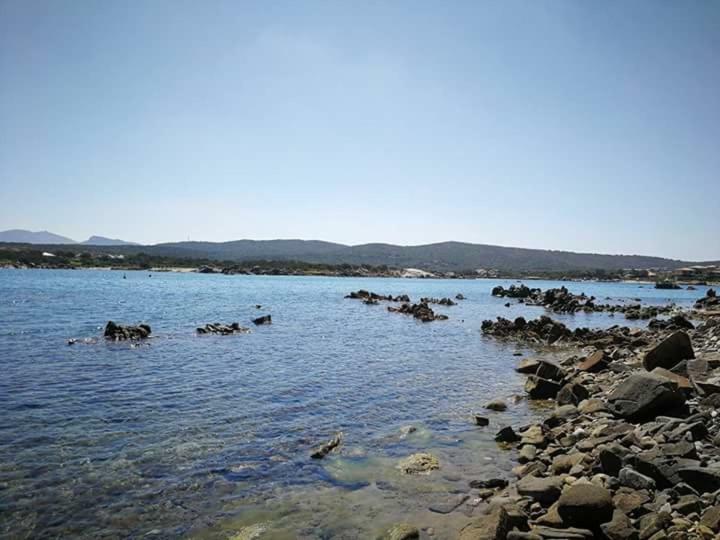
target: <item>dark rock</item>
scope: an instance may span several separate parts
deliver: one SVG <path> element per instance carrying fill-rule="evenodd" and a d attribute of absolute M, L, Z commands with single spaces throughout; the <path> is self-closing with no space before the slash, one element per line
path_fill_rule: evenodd
<path fill-rule="evenodd" d="M 447 316 L 443 314 L 437 314 L 424 302 L 416 304 L 404 303 L 399 307 L 388 306 L 388 311 L 410 315 L 422 322 L 429 322 L 437 320 L 448 320 Z"/>
<path fill-rule="evenodd" d="M 558 393 L 556 399 L 558 405 L 577 405 L 582 401 L 589 398 L 589 392 L 584 386 L 578 383 L 568 383 L 561 388 Z"/>
<path fill-rule="evenodd" d="M 539 360 L 532 358 L 526 358 L 521 361 L 518 365 L 515 370 L 519 373 L 528 374 L 535 374 L 540 364 Z"/>
<path fill-rule="evenodd" d="M 493 400 L 485 405 L 485 408 L 489 410 L 496 411 L 504 411 L 507 409 L 507 405 L 504 401 L 500 400 Z"/>
<path fill-rule="evenodd" d="M 149 325 L 145 324 L 141 324 L 136 326 L 124 326 L 116 324 L 112 321 L 108 321 L 104 331 L 104 338 L 118 341 L 123 340 L 136 340 L 148 338 L 151 333 L 151 329 Z"/>
<path fill-rule="evenodd" d="M 473 416 L 475 420 L 475 424 L 479 426 L 488 426 L 489 424 L 489 418 L 478 415 Z"/>
<path fill-rule="evenodd" d="M 599 458 L 602 470 L 606 474 L 610 476 L 617 477 L 623 465 L 624 457 L 630 452 L 621 446 L 614 444 L 616 445 L 607 446 L 601 449 L 599 453 Z"/>
<path fill-rule="evenodd" d="M 515 432 L 511 426 L 507 426 L 498 431 L 495 437 L 495 442 L 500 442 L 511 443 L 520 441 L 520 436 Z"/>
<path fill-rule="evenodd" d="M 681 361 L 695 358 L 691 342 L 688 334 L 683 331 L 676 331 L 660 343 L 647 352 L 643 360 L 643 365 L 647 371 L 652 371 L 654 368 L 659 367 L 670 369 Z"/>
<path fill-rule="evenodd" d="M 711 493 L 720 489 L 720 468 L 712 467 L 691 466 L 689 467 L 679 467 L 677 470 L 679 477 L 685 482 L 700 493 Z"/>
<path fill-rule="evenodd" d="M 701 500 L 697 495 L 690 494 L 681 496 L 676 503 L 672 505 L 672 510 L 683 515 L 688 515 L 694 513 L 700 514 L 702 511 L 704 506 Z"/>
<path fill-rule="evenodd" d="M 509 482 L 505 479 L 499 478 L 492 478 L 485 480 L 473 480 L 469 482 L 469 487 L 476 489 L 490 489 L 503 488 L 507 486 Z"/>
<path fill-rule="evenodd" d="M 340 445 L 342 441 L 342 434 L 338 433 L 331 439 L 322 445 L 318 447 L 311 452 L 310 457 L 314 459 L 322 459 L 329 453 Z"/>
<path fill-rule="evenodd" d="M 259 317 L 252 320 L 252 322 L 256 325 L 263 325 L 272 324 L 272 320 L 271 315 L 264 315 L 266 316 Z"/>
<path fill-rule="evenodd" d="M 533 375 L 532 375 L 527 378 L 525 385 L 525 389 L 531 399 L 546 399 L 555 398 L 561 387 L 559 383 Z"/>
<path fill-rule="evenodd" d="M 675 383 L 663 377 L 659 377 L 648 373 L 638 373 L 626 378 L 608 397 L 608 406 L 610 411 L 617 416 L 633 421 L 640 421 L 652 419 L 658 416 L 681 406 L 685 403 L 685 399 Z"/>
<path fill-rule="evenodd" d="M 626 467 L 620 470 L 618 475 L 621 485 L 638 490 L 648 489 L 646 490 L 654 490 L 656 486 L 655 480 L 636 471 L 630 468 Z"/>
<path fill-rule="evenodd" d="M 198 327 L 196 331 L 199 334 L 213 334 L 228 335 L 238 333 L 249 333 L 250 331 L 248 328 L 242 327 L 236 322 L 226 325 L 220 323 L 208 324 L 202 327 Z"/>
<path fill-rule="evenodd" d="M 556 364 L 545 360 L 538 360 L 539 364 L 535 374 L 538 377 L 556 382 L 560 382 L 564 381 L 566 375 L 564 370 Z"/>
<path fill-rule="evenodd" d="M 575 483 L 563 492 L 558 501 L 558 512 L 564 523 L 573 526 L 585 528 L 593 528 L 612 519 L 614 507 L 611 494 L 606 488 L 588 483 Z"/>

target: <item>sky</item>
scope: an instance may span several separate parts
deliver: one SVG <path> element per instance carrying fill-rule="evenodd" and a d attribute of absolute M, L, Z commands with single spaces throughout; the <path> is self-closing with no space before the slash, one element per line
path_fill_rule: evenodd
<path fill-rule="evenodd" d="M 80 240 L 96 234 L 139 242 L 290 238 L 319 239 L 350 244 L 384 242 L 408 245 L 453 240 L 521 247 L 664 256 L 692 260 L 720 259 L 720 2 L 711 1 L 459 1 L 192 1 L 0 0 L 0 228 L 44 229 Z"/>

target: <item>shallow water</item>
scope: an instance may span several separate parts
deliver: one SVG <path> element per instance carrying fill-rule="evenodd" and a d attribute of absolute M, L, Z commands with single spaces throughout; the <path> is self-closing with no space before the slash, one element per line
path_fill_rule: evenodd
<path fill-rule="evenodd" d="M 503 413 L 492 413 L 488 429 L 472 426 L 471 414 L 492 398 L 521 394 L 523 379 L 514 372 L 515 352 L 532 353 L 521 347 L 484 338 L 479 331 L 481 320 L 498 316 L 536 318 L 544 309 L 515 304 L 508 308 L 489 291 L 503 280 L 421 280 L 235 276 L 159 273 L 96 271 L 1 271 L 0 276 L 0 501 L 0 535 L 9 538 L 66 536 L 96 538 L 197 536 L 203 538 L 371 538 L 390 522 L 411 518 L 436 530 L 436 538 L 447 537 L 468 518 L 456 512 L 447 516 L 427 511 L 429 506 L 466 487 L 468 479 L 508 473 L 513 464 L 513 453 L 498 448 L 491 438 L 499 425 L 529 423 L 537 414 L 522 401 Z M 384 294 L 444 297 L 462 293 L 468 298 L 457 306 L 437 308 L 451 319 L 427 324 L 343 297 L 359 287 Z M 686 306 L 706 291 L 660 291 L 636 284 L 566 283 L 570 290 L 595 295 L 601 303 L 642 297 L 644 303 L 674 302 Z M 154 337 L 136 348 L 125 342 L 66 345 L 68 338 L 99 337 L 108 318 L 121 323 L 149 323 Z M 398 460 L 416 451 L 431 451 L 441 459 L 441 470 L 425 477 L 402 477 L 395 468 Z M 250 318 L 272 313 L 273 325 L 254 328 L 249 335 L 195 336 L 195 327 L 212 321 L 250 325 Z M 573 326 L 628 324 L 622 315 L 580 314 L 555 317 Z M 344 434 L 343 450 L 321 461 L 308 459 L 309 450 L 338 431 Z M 404 438 L 399 429 L 410 424 L 418 431 Z M 559 282 L 532 282 L 531 287 L 559 286 Z"/>

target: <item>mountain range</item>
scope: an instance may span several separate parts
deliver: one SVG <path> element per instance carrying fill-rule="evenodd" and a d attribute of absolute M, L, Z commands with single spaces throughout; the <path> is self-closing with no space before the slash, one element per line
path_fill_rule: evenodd
<path fill-rule="evenodd" d="M 414 246 L 405 246 L 377 243 L 357 245 L 353 246 L 316 240 L 240 240 L 225 242 L 206 242 L 188 241 L 150 245 L 140 245 L 103 237 L 93 236 L 82 244 L 86 250 L 96 253 L 134 254 L 141 253 L 157 256 L 225 261 L 301 261 L 311 263 L 385 265 L 398 268 L 418 268 L 437 271 L 457 271 L 484 268 L 529 272 L 538 271 L 609 270 L 632 268 L 639 269 L 672 269 L 695 264 L 720 264 L 720 261 L 695 262 L 640 255 L 613 255 L 508 247 L 457 242 L 445 242 Z M 0 242 L 13 242 L 44 245 L 79 244 L 72 240 L 46 231 L 36 232 L 14 230 L 0 233 Z"/>
<path fill-rule="evenodd" d="M 32 231 L 20 229 L 14 229 L 12 230 L 0 231 L 0 242 L 50 245 L 61 244 L 65 245 L 76 244 L 104 246 L 139 245 L 134 243 L 125 241 L 118 239 L 114 239 L 101 236 L 93 236 L 82 242 L 78 242 L 70 238 L 46 231 Z"/>

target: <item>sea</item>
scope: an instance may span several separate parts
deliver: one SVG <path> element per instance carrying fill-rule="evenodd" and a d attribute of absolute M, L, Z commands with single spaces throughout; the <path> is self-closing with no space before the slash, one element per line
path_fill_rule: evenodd
<path fill-rule="evenodd" d="M 409 522 L 423 528 L 423 538 L 453 538 L 473 513 L 472 499 L 449 512 L 467 494 L 469 480 L 509 476 L 517 455 L 494 442 L 495 431 L 506 425 L 523 426 L 536 420 L 548 404 L 530 404 L 523 397 L 524 378 L 513 369 L 523 357 L 542 355 L 562 359 L 573 351 L 539 350 L 482 336 L 481 321 L 499 316 L 536 318 L 546 310 L 491 296 L 493 286 L 514 284 L 509 280 L 477 280 L 252 276 L 96 270 L 4 270 L 0 271 L 0 538 L 52 538 L 373 539 L 394 523 Z M 645 283 L 526 281 L 531 287 L 559 287 L 596 296 L 598 302 L 690 305 L 707 290 L 657 290 Z M 344 296 L 359 289 L 412 298 L 465 296 L 454 306 L 432 306 L 449 320 L 426 323 L 387 310 L 387 301 L 371 306 Z M 644 326 L 648 321 L 627 321 L 622 314 L 551 315 L 572 327 Z M 153 337 L 141 342 L 106 342 L 101 335 L 109 319 L 121 324 L 149 323 Z M 403 475 L 396 465 L 415 452 L 430 452 L 439 459 L 440 469 L 427 475 Z M 198 325 L 238 322 L 252 331 L 228 336 L 196 334 Z M 340 432 L 343 444 L 324 459 L 310 459 L 311 450 Z M 484 405 L 495 398 L 509 403 L 505 412 L 485 411 Z M 253 326 L 252 318 L 271 314 L 272 325 Z M 475 426 L 474 414 L 487 416 L 490 426 Z"/>

